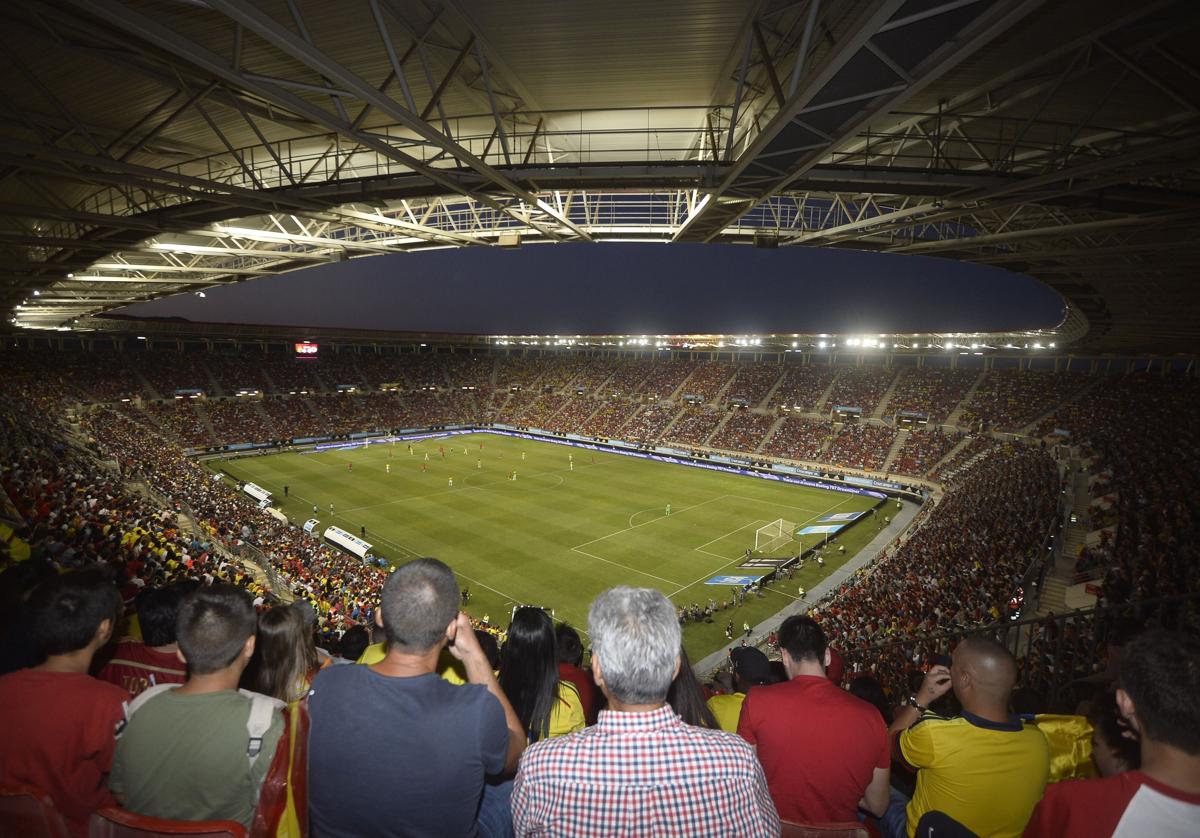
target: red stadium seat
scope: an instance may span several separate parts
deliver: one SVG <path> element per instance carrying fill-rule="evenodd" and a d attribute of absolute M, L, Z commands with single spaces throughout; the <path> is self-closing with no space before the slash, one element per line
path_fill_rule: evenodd
<path fill-rule="evenodd" d="M 208 836 L 215 838 L 246 838 L 246 830 L 240 823 L 226 820 L 202 821 L 183 821 L 164 819 L 140 815 L 113 807 L 106 807 L 94 813 L 89 821 L 88 838 L 154 838 L 158 836 L 175 836 L 179 835 Z"/>
<path fill-rule="evenodd" d="M 56 808 L 50 795 L 37 787 L 23 785 L 0 785 L 0 836 L 20 836 L 24 838 L 68 838 L 69 832 L 64 818 Z"/>
<path fill-rule="evenodd" d="M 870 838 L 870 832 L 865 824 L 858 822 L 849 822 L 810 824 L 803 824 L 786 821 L 782 821 L 781 838 Z"/>

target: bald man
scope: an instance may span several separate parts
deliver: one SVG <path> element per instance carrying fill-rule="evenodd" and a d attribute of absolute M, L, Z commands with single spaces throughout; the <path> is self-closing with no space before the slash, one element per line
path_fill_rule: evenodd
<path fill-rule="evenodd" d="M 1017 677 L 1016 661 L 1005 648 L 986 638 L 972 637 L 960 641 L 953 654 L 951 667 L 939 665 L 930 668 L 920 688 L 897 713 L 892 728 L 894 757 L 918 775 L 913 799 L 905 801 L 896 791 L 880 825 L 885 838 L 909 838 L 916 834 L 918 822 L 926 812 L 940 812 L 976 834 L 1004 838 L 1020 836 L 1043 793 L 1049 774 L 1049 744 L 1037 727 L 1025 726 L 1009 710 L 1009 699 Z M 947 719 L 929 713 L 927 707 L 952 689 L 963 709 L 960 716 Z"/>

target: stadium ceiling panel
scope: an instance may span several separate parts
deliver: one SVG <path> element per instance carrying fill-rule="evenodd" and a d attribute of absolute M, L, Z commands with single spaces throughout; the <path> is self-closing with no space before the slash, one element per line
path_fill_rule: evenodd
<path fill-rule="evenodd" d="M 1195 51 L 1200 5 L 1183 0 L 759 0 L 669 0 L 566 4 L 544 0 L 61 0 L 15 0 L 0 7 L 5 68 L 0 103 L 0 294 L 9 328 L 73 328 L 125 303 L 380 253 L 573 241 L 734 242 L 770 247 L 829 246 L 951 258 L 1029 273 L 1062 293 L 1069 307 L 1057 337 L 1085 351 L 1195 352 L 1200 344 L 1200 304 L 1190 279 L 1200 260 L 1200 99 Z"/>

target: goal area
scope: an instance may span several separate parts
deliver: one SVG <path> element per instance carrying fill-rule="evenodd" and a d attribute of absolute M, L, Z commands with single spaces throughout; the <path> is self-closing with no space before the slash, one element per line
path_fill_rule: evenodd
<path fill-rule="evenodd" d="M 755 545 L 754 550 L 758 553 L 779 551 L 793 541 L 793 534 L 796 528 L 796 524 L 781 518 L 758 528 L 755 533 Z"/>

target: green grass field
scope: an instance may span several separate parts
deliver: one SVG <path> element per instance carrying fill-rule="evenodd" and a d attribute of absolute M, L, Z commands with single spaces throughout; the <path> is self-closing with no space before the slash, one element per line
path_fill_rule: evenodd
<path fill-rule="evenodd" d="M 738 569 L 758 527 L 779 518 L 804 525 L 827 513 L 869 509 L 872 498 L 565 446 L 482 433 L 414 442 L 411 456 L 405 443 L 309 454 L 284 453 L 209 464 L 271 490 L 294 525 L 303 524 L 316 504 L 322 528 L 332 523 L 357 535 L 364 525 L 375 553 L 397 564 L 415 556 L 432 555 L 448 563 L 473 594 L 467 611 L 505 624 L 514 604 L 534 604 L 554 609 L 556 618 L 585 629 L 588 603 L 601 591 L 618 583 L 658 588 L 679 606 L 729 598 L 730 588 L 703 584 L 713 575 L 766 573 Z M 792 581 L 772 584 L 765 597 L 750 597 L 742 606 L 719 613 L 714 623 L 688 623 L 684 631 L 685 646 L 694 661 L 723 646 L 725 622 L 756 624 L 794 601 L 799 584 L 807 589 L 856 553 L 877 531 L 866 522 L 841 535 L 847 553 L 833 556 L 819 572 L 813 562 Z"/>

